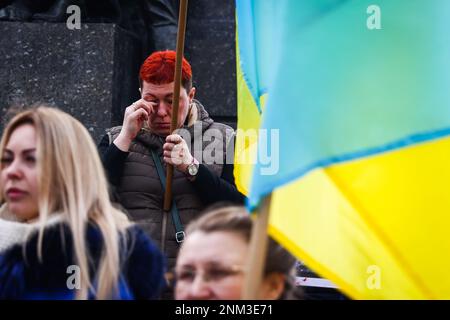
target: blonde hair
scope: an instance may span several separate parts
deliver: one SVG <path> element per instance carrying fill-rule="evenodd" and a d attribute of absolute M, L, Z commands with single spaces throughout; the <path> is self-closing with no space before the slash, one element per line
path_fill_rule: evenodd
<path fill-rule="evenodd" d="M 120 259 L 119 236 L 130 224 L 125 214 L 112 206 L 109 197 L 106 177 L 95 145 L 90 135 L 82 124 L 71 116 L 55 108 L 40 106 L 17 114 L 8 124 L 4 131 L 0 144 L 0 154 L 3 154 L 6 145 L 14 130 L 22 125 L 31 124 L 35 128 L 37 139 L 37 169 L 39 194 L 38 199 L 40 229 L 39 227 L 38 255 L 42 260 L 42 244 L 45 224 L 50 216 L 56 214 L 61 214 L 71 230 L 74 242 L 74 255 L 81 272 L 81 288 L 77 293 L 76 299 L 87 299 L 92 292 L 97 299 L 111 299 L 117 291 L 120 271 Z M 88 222 L 94 222 L 98 227 L 102 236 L 104 245 L 101 257 L 94 280 L 98 287 L 94 290 L 89 272 L 89 259 L 85 235 Z M 0 189 L 0 202 L 4 200 L 1 195 Z"/>
<path fill-rule="evenodd" d="M 205 211 L 203 215 L 189 224 L 186 229 L 187 241 L 189 241 L 189 235 L 195 232 L 211 233 L 216 232 L 229 232 L 239 236 L 248 244 L 250 243 L 251 234 L 254 222 L 251 215 L 248 212 L 245 207 L 239 206 L 226 206 L 222 207 L 211 207 Z M 284 289 L 279 299 L 302 299 L 302 289 L 296 288 L 292 272 L 294 271 L 295 259 L 291 254 L 269 236 L 264 272 L 264 276 L 273 273 L 279 273 L 285 276 Z"/>
<path fill-rule="evenodd" d="M 187 227 L 186 232 L 187 234 L 191 234 L 197 231 L 201 231 L 205 233 L 209 233 L 219 231 L 225 231 L 234 233 L 239 235 L 244 239 L 246 243 L 250 242 L 251 233 L 253 222 L 251 217 L 244 207 L 238 206 L 227 206 L 223 207 L 210 209 L 205 210 L 204 214 L 197 219 L 192 221 Z"/>

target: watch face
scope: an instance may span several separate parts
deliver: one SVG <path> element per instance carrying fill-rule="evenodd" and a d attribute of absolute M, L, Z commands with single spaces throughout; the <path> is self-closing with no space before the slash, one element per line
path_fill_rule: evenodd
<path fill-rule="evenodd" d="M 198 166 L 196 164 L 192 164 L 188 166 L 188 170 L 189 174 L 193 176 L 197 174 L 198 170 Z"/>

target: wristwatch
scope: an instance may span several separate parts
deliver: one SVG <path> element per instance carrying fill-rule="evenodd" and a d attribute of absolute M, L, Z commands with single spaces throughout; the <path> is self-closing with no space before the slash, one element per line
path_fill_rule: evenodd
<path fill-rule="evenodd" d="M 199 170 L 199 164 L 200 163 L 196 162 L 195 158 L 194 158 L 191 164 L 188 165 L 187 170 L 188 177 L 192 179 L 195 178 Z"/>

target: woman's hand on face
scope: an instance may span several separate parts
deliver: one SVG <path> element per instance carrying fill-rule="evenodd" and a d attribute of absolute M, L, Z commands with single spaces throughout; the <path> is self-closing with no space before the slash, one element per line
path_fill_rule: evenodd
<path fill-rule="evenodd" d="M 188 166 L 194 161 L 194 159 L 190 152 L 186 142 L 179 134 L 173 134 L 166 137 L 166 142 L 163 146 L 163 150 L 164 162 L 172 165 L 178 170 L 186 174 Z"/>
<path fill-rule="evenodd" d="M 119 136 L 115 139 L 114 143 L 120 150 L 124 151 L 128 151 L 132 140 L 135 138 L 143 126 L 145 121 L 149 121 L 150 115 L 154 112 L 154 108 L 153 104 L 143 99 L 141 99 L 126 108 L 122 128 Z"/>

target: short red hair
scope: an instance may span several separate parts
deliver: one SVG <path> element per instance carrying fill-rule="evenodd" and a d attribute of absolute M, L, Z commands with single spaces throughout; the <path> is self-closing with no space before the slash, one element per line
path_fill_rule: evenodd
<path fill-rule="evenodd" d="M 167 84 L 173 82 L 174 78 L 176 59 L 176 52 L 168 50 L 166 51 L 158 51 L 153 53 L 145 60 L 140 69 L 140 77 L 141 87 L 143 81 L 154 84 Z M 188 92 L 192 86 L 192 70 L 188 61 L 183 57 L 182 64 L 182 85 Z"/>

